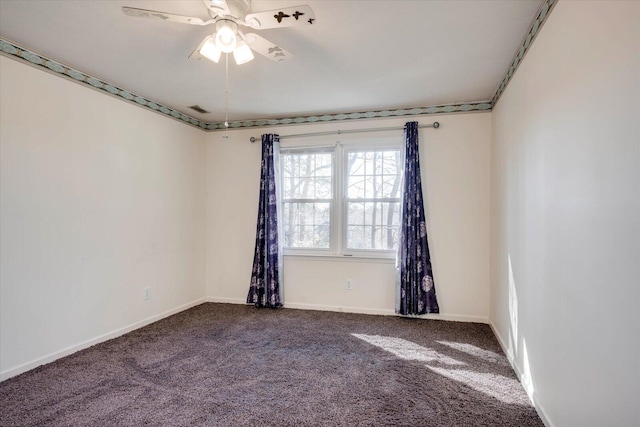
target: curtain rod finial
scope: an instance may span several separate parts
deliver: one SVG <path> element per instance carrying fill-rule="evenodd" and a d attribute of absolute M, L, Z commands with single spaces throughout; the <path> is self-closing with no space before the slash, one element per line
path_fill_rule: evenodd
<path fill-rule="evenodd" d="M 440 126 L 439 121 L 438 123 L 437 121 L 433 123 L 433 127 L 435 128 L 439 128 Z"/>
<path fill-rule="evenodd" d="M 256 138 L 255 137 L 251 137 L 250 140 L 251 143 L 255 143 L 256 142 Z"/>

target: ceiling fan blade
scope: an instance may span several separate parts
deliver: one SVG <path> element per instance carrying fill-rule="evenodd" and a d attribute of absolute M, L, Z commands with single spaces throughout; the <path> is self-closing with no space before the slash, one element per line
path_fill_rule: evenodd
<path fill-rule="evenodd" d="M 256 29 L 264 29 L 302 25 L 310 25 L 315 23 L 315 15 L 312 9 L 305 4 L 300 6 L 292 7 L 248 14 L 246 15 L 245 20 L 246 25 Z"/>
<path fill-rule="evenodd" d="M 218 16 L 222 16 L 231 15 L 231 11 L 226 1 L 227 0 L 203 0 L 206 7 L 214 14 Z"/>
<path fill-rule="evenodd" d="M 271 42 L 261 37 L 254 33 L 243 34 L 244 40 L 252 50 L 276 62 L 283 62 L 292 58 L 294 55 Z"/>
<path fill-rule="evenodd" d="M 201 26 L 208 25 L 214 22 L 214 20 L 203 21 L 202 19 L 195 17 L 191 17 L 179 15 L 158 11 L 134 8 L 123 6 L 122 10 L 127 16 L 155 19 L 165 21 L 181 23 Z"/>
<path fill-rule="evenodd" d="M 200 52 L 200 50 L 209 37 L 210 36 L 206 36 L 189 56 L 188 59 L 191 60 L 199 60 L 204 58 L 204 57 Z"/>

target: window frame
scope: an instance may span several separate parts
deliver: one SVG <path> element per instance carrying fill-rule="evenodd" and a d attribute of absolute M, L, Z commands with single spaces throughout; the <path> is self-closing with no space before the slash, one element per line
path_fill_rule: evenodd
<path fill-rule="evenodd" d="M 368 151 L 399 150 L 400 154 L 400 169 L 404 168 L 404 153 L 402 139 L 397 137 L 369 138 L 364 141 L 361 137 L 354 141 L 337 141 L 333 144 L 310 144 L 281 146 L 280 153 L 280 163 L 282 174 L 280 185 L 284 185 L 284 155 L 291 153 L 295 154 L 330 152 L 332 156 L 332 197 L 330 201 L 330 237 L 329 248 L 302 248 L 284 247 L 284 257 L 298 256 L 309 259 L 320 258 L 368 259 L 386 261 L 395 259 L 397 250 L 365 249 L 351 249 L 347 247 L 347 238 L 348 192 L 347 157 L 349 152 Z M 280 204 L 280 211 L 284 213 L 284 187 Z M 401 194 L 398 198 L 401 213 Z M 402 169 L 401 171 L 401 183 L 404 178 Z"/>
<path fill-rule="evenodd" d="M 403 152 L 401 144 L 387 144 L 345 144 L 342 149 L 341 157 L 342 163 L 342 197 L 341 208 L 342 220 L 340 230 L 341 234 L 340 238 L 341 242 L 340 246 L 342 255 L 350 256 L 384 258 L 394 258 L 398 249 L 366 249 L 348 248 L 348 204 L 350 199 L 348 196 L 348 181 L 347 160 L 349 152 L 398 150 L 400 153 L 399 161 L 400 173 L 400 195 L 396 198 L 380 198 L 376 199 L 372 198 L 365 200 L 375 202 L 398 202 L 399 206 L 399 213 L 401 216 L 401 211 L 403 175 L 402 168 L 404 164 Z"/>
<path fill-rule="evenodd" d="M 329 248 L 290 247 L 286 247 L 283 243 L 284 255 L 301 255 L 310 256 L 314 255 L 323 256 L 329 256 L 334 255 L 332 248 L 332 244 L 335 233 L 335 221 L 334 221 L 336 206 L 336 181 L 335 177 L 336 159 L 336 154 L 333 146 L 325 146 L 314 147 L 289 147 L 280 149 L 280 160 L 281 180 L 280 185 L 283 187 L 281 193 L 282 199 L 279 203 L 279 210 L 284 216 L 284 208 L 285 200 L 296 202 L 310 202 L 322 200 L 329 203 L 329 216 L 330 220 L 329 235 Z M 331 199 L 285 199 L 284 195 L 284 156 L 291 153 L 298 154 L 307 154 L 330 153 L 332 162 L 331 175 L 331 189 L 332 195 Z"/>

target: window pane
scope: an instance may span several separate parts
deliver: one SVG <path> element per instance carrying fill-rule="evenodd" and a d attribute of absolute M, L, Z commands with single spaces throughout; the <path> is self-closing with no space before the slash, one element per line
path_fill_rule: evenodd
<path fill-rule="evenodd" d="M 374 224 L 374 221 L 376 217 L 375 212 L 375 203 L 367 202 L 369 203 L 364 203 L 364 213 L 365 223 L 366 225 L 370 225 Z"/>
<path fill-rule="evenodd" d="M 324 153 L 321 155 L 316 155 L 316 176 L 331 177 L 332 173 L 331 162 L 332 164 L 332 157 L 331 153 Z"/>
<path fill-rule="evenodd" d="M 392 250 L 397 247 L 399 231 L 400 198 L 402 187 L 400 168 L 403 167 L 400 149 L 366 149 L 355 151 L 347 148 L 344 152 L 345 169 L 337 172 L 347 174 L 338 181 L 345 183 L 344 194 L 339 193 L 336 202 L 345 215 L 344 230 L 347 248 L 362 250 Z M 285 248 L 320 248 L 329 249 L 331 245 L 331 219 L 334 206 L 333 152 L 282 152 L 283 177 L 283 237 Z"/>
<path fill-rule="evenodd" d="M 320 177 L 316 178 L 315 183 L 315 198 L 320 199 L 326 199 L 331 198 L 332 191 L 331 184 L 331 176 L 327 177 Z"/>
<path fill-rule="evenodd" d="M 374 158 L 375 152 L 367 151 L 369 152 L 365 152 L 365 174 L 371 176 L 375 174 L 374 165 L 375 165 L 374 160 Z"/>
<path fill-rule="evenodd" d="M 330 202 L 312 202 L 302 203 L 285 201 L 283 205 L 283 218 L 284 246 L 296 248 L 329 248 L 330 244 Z"/>
<path fill-rule="evenodd" d="M 283 181 L 283 216 L 284 246 L 295 248 L 330 248 L 330 225 L 333 178 L 333 152 L 303 153 L 282 153 L 283 165 L 282 177 Z M 304 202 L 294 200 L 304 198 Z"/>
<path fill-rule="evenodd" d="M 364 175 L 350 175 L 348 179 L 348 186 L 347 197 L 352 198 L 365 198 L 365 192 Z"/>
<path fill-rule="evenodd" d="M 357 202 L 349 202 L 348 204 L 347 225 L 351 226 L 352 225 L 365 225 L 365 203 Z"/>
<path fill-rule="evenodd" d="M 351 249 L 366 249 L 391 250 L 397 248 L 399 225 L 399 202 L 386 202 L 382 203 L 368 202 L 348 202 L 347 207 L 347 246 Z"/>
<path fill-rule="evenodd" d="M 400 194 L 401 176 L 399 167 L 400 159 L 400 150 L 375 150 L 347 152 L 347 197 L 352 199 L 357 198 L 398 198 Z"/>
<path fill-rule="evenodd" d="M 283 195 L 284 199 L 331 199 L 332 195 L 332 153 L 328 152 L 323 152 L 319 153 L 288 153 L 282 155 L 283 161 Z"/>
<path fill-rule="evenodd" d="M 365 177 L 364 184 L 365 192 L 364 190 L 365 196 L 365 198 L 374 198 L 379 197 L 376 193 L 374 189 L 374 176 L 370 175 L 369 175 Z"/>
<path fill-rule="evenodd" d="M 352 249 L 365 249 L 364 241 L 365 239 L 364 235 L 364 231 L 366 227 L 362 226 L 351 226 L 351 225 L 347 227 L 347 235 L 348 247 Z"/>
<path fill-rule="evenodd" d="M 399 214 L 400 205 L 399 201 L 387 199 L 399 199 L 401 192 L 401 153 L 399 149 L 375 150 L 351 151 L 347 153 L 347 218 L 346 225 L 347 245 L 348 249 L 392 250 L 397 247 L 400 221 Z"/>
<path fill-rule="evenodd" d="M 385 175 L 383 178 L 383 184 L 381 193 L 383 198 L 399 198 L 401 190 L 400 185 L 401 187 L 401 178 L 400 174 L 396 175 Z"/>
<path fill-rule="evenodd" d="M 330 232 L 329 225 L 320 225 L 316 227 L 314 237 L 314 247 L 319 248 L 330 248 Z"/>

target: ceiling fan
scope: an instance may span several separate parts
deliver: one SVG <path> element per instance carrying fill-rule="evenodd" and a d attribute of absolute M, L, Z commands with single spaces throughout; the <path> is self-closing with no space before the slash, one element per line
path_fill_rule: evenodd
<path fill-rule="evenodd" d="M 233 53 L 235 61 L 239 65 L 251 61 L 253 57 L 252 50 L 276 62 L 282 62 L 294 57 L 290 52 L 254 33 L 245 33 L 238 27 L 246 27 L 256 30 L 305 25 L 311 25 L 315 23 L 315 16 L 313 11 L 309 6 L 304 5 L 254 13 L 248 13 L 251 5 L 251 0 L 203 0 L 211 19 L 205 21 L 199 18 L 179 15 L 165 12 L 122 6 L 123 12 L 129 16 L 156 19 L 171 22 L 202 26 L 215 24 L 216 32 L 206 37 L 190 55 L 189 59 L 199 59 L 204 57 L 217 63 L 222 53 Z"/>

